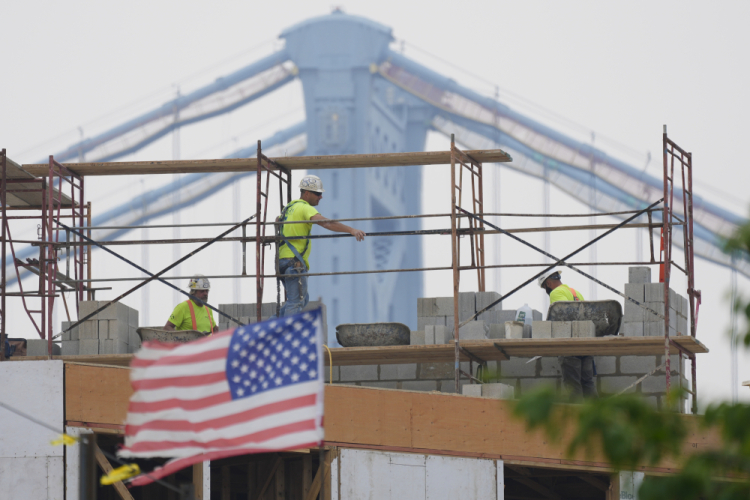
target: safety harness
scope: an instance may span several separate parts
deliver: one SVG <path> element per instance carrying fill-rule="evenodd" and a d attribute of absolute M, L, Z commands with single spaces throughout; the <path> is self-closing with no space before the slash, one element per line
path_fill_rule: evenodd
<path fill-rule="evenodd" d="M 301 264 L 305 272 L 307 272 L 307 267 L 302 256 L 306 253 L 309 247 L 310 239 L 306 240 L 305 246 L 301 255 L 294 245 L 293 245 L 284 237 L 284 225 L 280 225 L 279 235 L 282 241 L 279 245 L 279 253 L 282 246 L 287 245 L 295 257 Z M 287 218 L 287 213 L 289 208 L 298 203 L 302 202 L 302 200 L 296 200 L 296 201 L 289 203 L 282 211 L 279 218 L 279 222 L 285 222 Z"/>
<path fill-rule="evenodd" d="M 189 308 L 192 324 L 192 329 L 197 331 L 197 324 L 195 312 L 192 300 L 186 300 Z M 209 309 L 204 306 L 205 311 L 209 321 L 210 326 L 210 330 L 209 334 L 213 333 L 214 325 L 211 315 L 208 310 Z"/>

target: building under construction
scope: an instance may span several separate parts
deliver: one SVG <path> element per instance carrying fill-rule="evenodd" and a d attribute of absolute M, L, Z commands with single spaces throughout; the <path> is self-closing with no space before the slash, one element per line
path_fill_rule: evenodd
<path fill-rule="evenodd" d="M 131 162 L 59 163 L 52 155 L 47 164 L 18 165 L 2 150 L 0 194 L 2 198 L 2 256 L 12 258 L 19 286 L 22 269 L 38 275 L 37 289 L 2 290 L 0 344 L 6 345 L 6 314 L 27 315 L 39 338 L 26 341 L 9 339 L 0 366 L 4 380 L 13 380 L 6 402 L 36 421 L 18 415 L 3 439 L 0 474 L 18 498 L 78 498 L 82 480 L 96 472 L 80 469 L 76 447 L 52 447 L 38 423 L 75 435 L 95 434 L 93 452 L 102 471 L 112 470 L 111 458 L 122 441 L 131 387 L 129 363 L 140 345 L 138 312 L 118 302 L 145 284 L 159 279 L 176 264 L 154 274 L 129 261 L 134 268 L 149 274 L 128 291 L 107 301 L 97 300 L 96 292 L 105 288 L 91 278 L 92 247 L 117 254 L 117 246 L 91 237 L 90 209 L 84 181 L 92 176 L 184 173 L 255 172 L 256 210 L 214 238 L 207 238 L 181 261 L 220 241 L 233 241 L 243 246 L 242 277 L 254 280 L 257 300 L 252 304 L 224 304 L 217 307 L 223 328 L 262 321 L 276 312 L 284 295 L 265 287 L 278 276 L 264 272 L 279 243 L 272 192 L 277 193 L 280 211 L 292 198 L 292 170 L 338 170 L 450 165 L 450 198 L 445 200 L 446 213 L 391 215 L 366 219 L 389 220 L 441 217 L 450 223 L 446 230 L 372 231 L 367 236 L 377 240 L 432 236 L 451 239 L 451 261 L 438 268 L 398 268 L 310 273 L 310 279 L 366 273 L 397 276 L 450 269 L 453 281 L 453 297 L 420 297 L 410 305 L 418 326 L 398 345 L 332 347 L 325 352 L 325 444 L 322 448 L 238 456 L 199 464 L 169 476 L 164 483 L 129 489 L 121 482 L 98 487 L 99 498 L 179 498 L 181 485 L 193 485 L 195 498 L 235 499 L 390 498 L 630 498 L 644 474 L 672 473 L 677 465 L 669 462 L 620 474 L 598 456 L 567 457 L 562 446 L 528 430 L 511 416 L 512 400 L 541 385 L 561 386 L 558 356 L 596 356 L 598 392 L 605 395 L 636 391 L 658 408 L 670 387 L 682 386 L 688 395 L 680 406 L 688 421 L 697 410 L 696 355 L 709 351 L 697 338 L 700 295 L 694 279 L 692 157 L 669 138 L 664 130 L 663 191 L 641 209 L 616 213 L 624 220 L 617 224 L 579 224 L 576 214 L 557 214 L 571 221 L 555 227 L 502 229 L 486 209 L 484 174 L 512 157 L 501 149 L 460 150 L 452 139 L 446 151 L 267 158 L 259 141 L 254 159 Z M 513 312 L 501 308 L 515 292 L 555 265 L 577 273 L 622 297 L 615 320 L 548 321 L 536 312 L 530 329 L 514 323 Z M 646 228 L 651 240 L 651 257 L 643 262 L 579 262 L 577 254 L 616 231 Z M 586 230 L 601 230 L 599 236 L 568 255 L 554 255 L 524 240 L 525 232 Z M 484 249 L 489 238 L 512 238 L 551 263 L 499 264 Z M 529 280 L 504 294 L 486 288 L 485 270 L 504 266 L 528 267 Z M 606 284 L 578 267 L 615 264 L 628 267 L 629 283 Z M 15 219 L 33 219 L 41 226 L 40 241 L 14 241 L 11 230 Z M 714 437 L 695 428 L 685 444 L 687 450 L 713 444 Z M 684 262 L 672 258 L 676 228 L 681 228 Z M 69 322 L 54 326 L 52 310 L 62 300 Z M 23 261 L 15 256 L 22 245 L 36 247 L 39 257 Z M 686 275 L 687 290 L 671 289 L 672 271 Z M 467 272 L 476 276 L 477 290 L 460 286 Z M 142 464 L 145 471 L 161 463 L 153 459 Z M 133 239 L 118 244 L 147 244 Z M 241 228 L 242 237 L 226 236 Z M 2 284 L 9 282 L 3 266 Z"/>

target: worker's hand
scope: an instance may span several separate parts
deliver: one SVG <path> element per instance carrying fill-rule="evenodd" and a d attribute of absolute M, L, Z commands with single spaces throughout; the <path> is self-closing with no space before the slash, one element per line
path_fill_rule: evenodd
<path fill-rule="evenodd" d="M 366 235 L 367 234 L 363 231 L 354 228 L 353 227 L 349 233 L 355 237 L 357 241 L 363 241 Z"/>

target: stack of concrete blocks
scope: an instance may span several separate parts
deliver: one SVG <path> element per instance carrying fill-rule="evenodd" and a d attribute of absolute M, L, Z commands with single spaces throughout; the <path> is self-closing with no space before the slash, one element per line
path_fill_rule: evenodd
<path fill-rule="evenodd" d="M 651 283 L 650 267 L 630 267 L 629 272 L 629 281 L 625 286 L 625 295 L 643 304 L 651 310 L 665 316 L 664 301 L 664 283 Z M 665 332 L 664 320 L 658 316 L 628 300 L 625 303 L 621 335 L 626 336 L 663 336 Z M 688 300 L 669 288 L 669 335 L 688 335 L 688 319 L 689 311 Z"/>
<path fill-rule="evenodd" d="M 219 311 L 224 313 L 239 320 L 244 324 L 252 324 L 257 322 L 257 303 L 249 304 L 219 304 Z M 326 307 L 321 301 L 310 301 L 302 311 L 308 311 L 320 307 L 322 314 L 322 334 L 324 339 L 328 339 L 328 333 Z M 262 303 L 261 308 L 261 321 L 265 321 L 276 315 L 277 309 L 277 304 L 275 303 Z M 216 320 L 220 331 L 235 328 L 240 325 L 223 316 L 214 314 Z"/>
<path fill-rule="evenodd" d="M 141 347 L 140 337 L 135 332 L 139 325 L 139 312 L 121 303 L 114 303 L 88 320 L 62 335 L 62 355 L 68 355 L 123 354 L 134 353 Z M 85 317 L 109 301 L 84 301 L 79 303 L 79 317 Z M 62 329 L 67 330 L 72 322 L 62 322 Z"/>
<path fill-rule="evenodd" d="M 447 343 L 453 341 L 453 332 L 455 324 L 453 297 L 438 297 L 436 298 L 419 298 L 417 303 L 418 315 L 418 330 L 412 333 L 413 343 L 421 344 Z M 463 326 L 458 334 L 461 340 L 472 340 L 488 338 L 505 338 L 505 322 L 515 320 L 516 310 L 502 310 L 500 303 L 477 316 L 474 320 Z M 459 322 L 465 321 L 501 297 L 497 292 L 459 292 Z M 541 312 L 533 310 L 533 319 L 542 320 Z"/>
<path fill-rule="evenodd" d="M 27 339 L 27 347 L 26 356 L 46 356 L 49 354 L 48 347 L 48 339 Z M 53 341 L 52 348 L 52 355 L 61 355 L 61 347 L 59 342 Z"/>

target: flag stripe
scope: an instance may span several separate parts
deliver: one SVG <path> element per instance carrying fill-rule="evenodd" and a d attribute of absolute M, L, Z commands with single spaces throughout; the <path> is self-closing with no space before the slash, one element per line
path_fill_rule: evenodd
<path fill-rule="evenodd" d="M 206 375 L 219 372 L 225 372 L 226 366 L 226 359 L 220 358 L 212 360 L 208 360 L 187 365 L 161 365 L 161 363 L 145 368 L 136 368 L 131 371 L 131 380 L 135 382 L 146 379 L 161 379 L 184 375 L 186 371 L 191 375 Z"/>
<path fill-rule="evenodd" d="M 148 360 L 137 358 L 132 360 L 130 364 L 131 368 L 144 368 L 158 364 L 159 366 L 172 365 L 178 365 L 218 359 L 225 359 L 228 347 L 222 347 L 216 349 L 208 350 L 204 350 L 194 353 L 179 355 L 172 354 L 155 360 Z"/>
<path fill-rule="evenodd" d="M 225 392 L 193 400 L 187 400 L 174 398 L 170 399 L 162 399 L 152 402 L 131 402 L 128 411 L 134 413 L 145 413 L 161 411 L 172 409 L 192 410 L 201 409 L 218 404 L 231 401 L 231 396 L 227 390 Z"/>
<path fill-rule="evenodd" d="M 226 374 L 222 372 L 217 373 L 198 375 L 192 375 L 177 377 L 154 379 L 145 379 L 137 381 L 132 381 L 133 388 L 137 391 L 145 389 L 157 389 L 169 387 L 191 387 L 212 384 L 226 379 Z"/>
<path fill-rule="evenodd" d="M 128 448 L 135 453 L 143 451 L 155 451 L 169 449 L 177 449 L 187 447 L 209 448 L 216 447 L 235 447 L 250 443 L 268 440 L 292 432 L 297 432 L 307 430 L 313 430 L 317 427 L 315 419 L 309 419 L 276 427 L 229 439 L 217 439 L 206 442 L 201 442 L 193 440 L 183 441 L 155 441 L 139 442 Z"/>
<path fill-rule="evenodd" d="M 134 393 L 131 397 L 131 401 L 142 402 L 157 402 L 166 399 L 194 400 L 212 396 L 229 391 L 229 386 L 225 377 L 223 380 L 198 386 L 178 387 L 167 387 L 144 390 L 140 390 Z"/>

